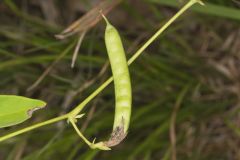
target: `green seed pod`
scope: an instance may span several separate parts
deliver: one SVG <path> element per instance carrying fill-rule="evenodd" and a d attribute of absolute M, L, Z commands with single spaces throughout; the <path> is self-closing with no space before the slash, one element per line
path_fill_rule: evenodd
<path fill-rule="evenodd" d="M 103 16 L 107 24 L 105 32 L 105 42 L 110 62 L 114 81 L 115 93 L 115 102 L 116 100 L 115 109 L 115 115 L 114 120 L 113 131 L 111 136 L 108 142 L 104 143 L 109 147 L 114 146 L 120 143 L 125 137 L 127 133 L 129 126 L 131 113 L 132 97 L 131 85 L 128 67 L 124 49 L 122 43 L 121 39 L 118 32 L 115 27 L 110 24 L 107 19 Z"/>

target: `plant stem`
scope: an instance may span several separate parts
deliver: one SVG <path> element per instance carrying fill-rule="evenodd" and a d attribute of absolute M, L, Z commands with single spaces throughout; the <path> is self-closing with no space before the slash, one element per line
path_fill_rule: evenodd
<path fill-rule="evenodd" d="M 82 133 L 80 131 L 74 121 L 74 119 L 70 118 L 69 118 L 69 120 L 73 127 L 77 133 L 84 141 L 87 145 L 91 146 L 92 143 L 86 139 Z"/>
<path fill-rule="evenodd" d="M 107 147 L 104 142 L 95 143 L 95 138 L 92 143 L 88 140 L 87 139 L 81 132 L 78 128 L 76 124 L 74 123 L 76 123 L 74 119 L 75 118 L 69 117 L 69 120 L 75 130 L 79 136 L 90 148 L 94 149 L 107 150 L 111 150 L 111 148 Z"/>
<path fill-rule="evenodd" d="M 174 16 L 155 33 L 141 48 L 128 60 L 128 63 L 129 65 L 137 59 L 149 45 L 169 27 L 176 19 L 180 16 L 189 8 L 194 4 L 198 2 L 199 4 L 200 2 L 200 0 L 190 0 L 187 4 L 180 9 Z"/>
<path fill-rule="evenodd" d="M 24 133 L 35 129 L 40 127 L 54 123 L 68 118 L 68 114 L 67 114 L 60 116 L 46 121 L 33 125 L 17 131 L 9 134 L 5 136 L 0 137 L 0 142 L 4 141 L 5 140 L 16 136 Z"/>
<path fill-rule="evenodd" d="M 113 77 L 111 77 L 106 81 L 98 88 L 89 96 L 81 103 L 70 112 L 69 115 L 71 115 L 71 117 L 76 117 L 81 111 L 85 106 L 86 105 L 96 96 L 105 88 L 113 81 Z"/>

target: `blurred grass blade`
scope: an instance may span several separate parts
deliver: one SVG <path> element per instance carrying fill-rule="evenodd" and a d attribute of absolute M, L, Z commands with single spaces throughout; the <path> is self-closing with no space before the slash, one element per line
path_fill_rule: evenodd
<path fill-rule="evenodd" d="M 205 2 L 205 7 L 203 7 L 196 5 L 191 8 L 191 10 L 201 13 L 203 13 L 209 15 L 217 16 L 225 18 L 227 18 L 235 20 L 240 20 L 240 10 L 238 9 L 217 5 L 210 3 Z M 178 4 L 177 0 L 151 0 L 149 1 L 155 3 L 169 6 L 173 7 L 177 7 L 179 6 L 179 2 Z"/>
<path fill-rule="evenodd" d="M 39 85 L 43 80 L 50 72 L 57 63 L 63 58 L 64 58 L 64 57 L 72 48 L 74 44 L 74 43 L 70 45 L 57 57 L 57 59 L 41 74 L 41 75 L 27 90 L 29 91 L 33 89 Z"/>

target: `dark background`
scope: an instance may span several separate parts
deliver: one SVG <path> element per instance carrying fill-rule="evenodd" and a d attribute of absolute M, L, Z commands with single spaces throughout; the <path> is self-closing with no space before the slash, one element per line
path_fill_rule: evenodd
<path fill-rule="evenodd" d="M 239 99 L 240 95 L 240 31 L 239 27 L 240 15 L 240 2 L 236 0 L 209 0 L 204 7 L 197 4 L 193 9 L 188 11 L 172 25 L 131 65 L 130 70 L 133 92 L 132 117 L 128 136 L 122 143 L 108 152 L 90 149 L 77 135 L 71 126 L 65 121 L 40 128 L 25 134 L 10 139 L 0 143 L 0 160 L 89 160 L 93 159 L 100 160 L 138 160 L 173 159 L 186 160 L 237 160 L 240 156 L 240 129 Z M 0 135 L 4 135 L 36 123 L 67 113 L 83 100 L 107 79 L 111 74 L 110 68 L 107 64 L 108 59 L 104 42 L 104 31 L 105 23 L 102 21 L 90 28 L 83 40 L 74 70 L 70 68 L 72 55 L 79 33 L 63 40 L 57 40 L 54 36 L 98 4 L 99 0 L 31 0 L 5 0 L 0 2 L 0 94 L 15 94 L 45 100 L 48 104 L 46 108 L 36 112 L 30 120 L 17 126 L 1 129 Z M 128 59 L 161 26 L 176 13 L 186 1 L 168 0 L 132 0 L 122 2 L 113 8 L 107 16 L 112 23 L 120 31 Z M 79 127 L 89 139 L 104 140 L 108 138 L 112 128 L 114 113 L 114 89 L 112 84 L 87 105 L 83 112 L 87 114 L 78 123 Z M 47 68 L 50 71 L 35 88 L 29 89 Z M 88 28 L 88 24 L 82 23 Z M 70 46 L 68 51 L 64 52 Z"/>

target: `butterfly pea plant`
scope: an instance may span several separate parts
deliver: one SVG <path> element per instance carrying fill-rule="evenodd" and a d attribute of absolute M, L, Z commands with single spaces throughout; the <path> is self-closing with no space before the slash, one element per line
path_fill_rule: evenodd
<path fill-rule="evenodd" d="M 121 39 L 119 34 L 117 30 L 107 19 L 102 13 L 102 15 L 106 23 L 105 38 L 105 42 L 111 66 L 113 76 L 108 79 L 82 102 L 71 111 L 64 115 L 39 123 L 0 137 L 0 142 L 40 127 L 54 123 L 63 120 L 67 120 L 73 127 L 77 133 L 88 146 L 93 149 L 107 150 L 111 150 L 111 146 L 112 147 L 118 144 L 126 137 L 130 123 L 132 99 L 131 83 L 128 66 L 133 63 L 154 40 L 160 35 L 181 15 L 189 8 L 196 3 L 203 5 L 203 2 L 200 0 L 191 0 L 186 4 L 142 46 L 127 62 Z M 78 128 L 76 123 L 78 119 L 83 117 L 85 113 L 81 113 L 82 109 L 96 96 L 105 88 L 109 85 L 114 80 L 115 97 L 116 101 L 115 108 L 115 114 L 112 133 L 111 134 L 109 140 L 95 143 L 95 138 L 92 142 L 88 140 Z M 0 95 L 0 128 L 12 126 L 23 122 L 28 119 L 32 116 L 33 112 L 44 107 L 46 103 L 40 100 L 32 99 L 24 97 L 12 95 Z"/>

